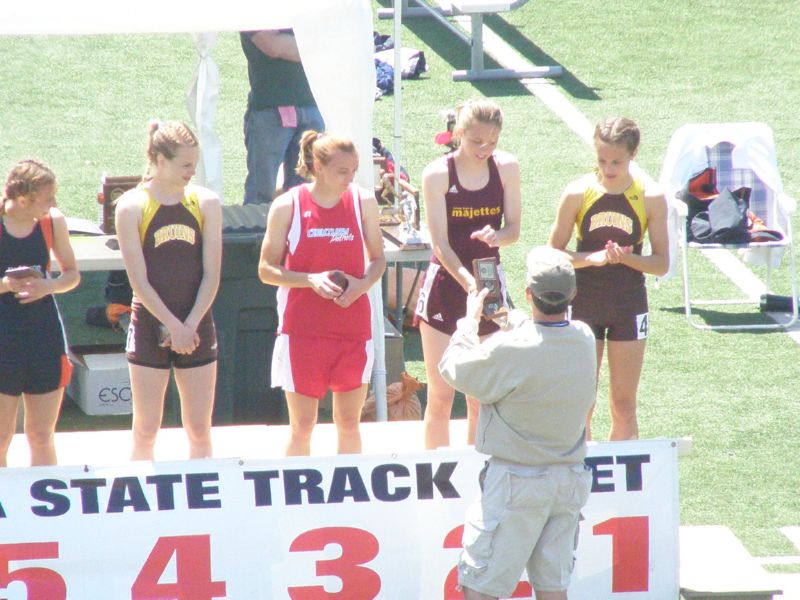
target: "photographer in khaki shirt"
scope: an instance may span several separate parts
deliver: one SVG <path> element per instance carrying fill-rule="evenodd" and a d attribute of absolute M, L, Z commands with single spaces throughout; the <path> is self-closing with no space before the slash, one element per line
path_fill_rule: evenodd
<path fill-rule="evenodd" d="M 517 310 L 510 312 L 505 328 L 480 342 L 477 331 L 487 290 L 468 295 L 466 317 L 461 319 L 438 367 L 445 379 L 456 389 L 481 401 L 475 449 L 491 456 L 481 476 L 482 488 L 480 496 L 467 512 L 463 541 L 464 549 L 458 565 L 459 581 L 467 600 L 510 597 L 525 568 L 539 600 L 565 600 L 573 567 L 580 511 L 588 499 L 592 474 L 583 462 L 586 454 L 585 422 L 595 395 L 596 354 L 593 334 L 585 323 L 566 320 L 568 306 L 575 293 L 575 272 L 564 252 L 544 246 L 532 249 L 527 258 L 526 299 L 532 310 L 532 319 Z"/>

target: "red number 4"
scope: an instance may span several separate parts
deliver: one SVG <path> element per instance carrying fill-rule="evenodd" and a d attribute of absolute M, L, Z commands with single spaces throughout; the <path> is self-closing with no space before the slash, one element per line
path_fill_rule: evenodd
<path fill-rule="evenodd" d="M 58 542 L 53 542 L 5 544 L 0 545 L 0 589 L 6 589 L 11 582 L 18 581 L 25 584 L 27 591 L 27 598 L 35 599 L 40 598 L 46 598 L 50 600 L 66 600 L 66 585 L 60 574 L 50 569 L 38 567 L 30 567 L 9 571 L 9 565 L 10 561 L 17 561 L 58 558 Z"/>
<path fill-rule="evenodd" d="M 188 536 L 160 537 L 144 564 L 131 589 L 131 600 L 209 600 L 226 597 L 226 582 L 212 581 L 211 574 L 210 535 L 195 535 Z M 161 577 L 174 554 L 177 570 L 177 581 L 173 583 L 160 583 Z"/>

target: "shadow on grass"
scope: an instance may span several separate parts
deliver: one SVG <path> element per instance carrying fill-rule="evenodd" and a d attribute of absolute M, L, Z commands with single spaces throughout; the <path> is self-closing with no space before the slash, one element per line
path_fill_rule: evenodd
<path fill-rule="evenodd" d="M 491 28 L 494 32 L 532 64 L 540 66 L 553 65 L 560 65 L 559 61 L 534 43 L 517 29 L 499 16 L 495 14 L 485 16 L 484 24 Z M 563 74 L 553 80 L 560 85 L 562 89 L 573 97 L 586 100 L 601 100 L 600 96 L 596 93 L 595 88 L 588 86 L 579 79 L 562 64 Z"/>
<path fill-rule="evenodd" d="M 469 69 L 471 63 L 470 48 L 449 31 L 434 18 L 404 18 L 403 25 L 417 36 L 455 70 Z M 530 40 L 515 27 L 497 15 L 485 15 L 484 24 L 500 37 L 528 61 L 537 66 L 560 65 L 559 61 Z M 486 97 L 499 96 L 530 95 L 528 91 L 518 80 L 473 81 L 472 83 Z M 553 79 L 561 88 L 575 98 L 591 100 L 601 100 L 595 90 L 582 82 L 563 65 L 563 75 Z M 489 56 L 485 54 L 484 61 L 485 69 L 502 67 Z M 386 8 L 392 8 L 392 0 L 378 0 L 378 4 Z"/>
<path fill-rule="evenodd" d="M 736 326 L 759 325 L 771 325 L 776 323 L 763 313 L 757 311 L 743 312 L 731 312 L 692 307 L 692 317 L 695 322 L 711 326 L 728 325 Z M 775 329 L 735 330 L 714 330 L 718 333 L 727 334 L 731 333 L 736 334 L 745 331 L 750 334 L 784 333 L 786 329 L 776 328 Z M 676 307 L 662 307 L 660 311 L 676 314 L 685 314 L 684 305 Z M 687 327 L 691 326 L 687 321 Z"/>

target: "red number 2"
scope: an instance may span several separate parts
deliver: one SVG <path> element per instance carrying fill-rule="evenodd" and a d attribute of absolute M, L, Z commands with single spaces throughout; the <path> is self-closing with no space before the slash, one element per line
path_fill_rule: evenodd
<path fill-rule="evenodd" d="M 597 524 L 593 528 L 593 535 L 612 535 L 612 592 L 626 592 L 647 591 L 649 587 L 649 518 L 644 516 L 613 518 Z"/>
<path fill-rule="evenodd" d="M 211 581 L 211 552 L 209 535 L 163 537 L 159 538 L 137 577 L 131 589 L 131 600 L 209 600 L 226 597 L 226 582 Z M 174 553 L 176 558 L 177 578 L 176 583 L 163 583 L 159 582 Z"/>
<path fill-rule="evenodd" d="M 12 561 L 17 561 L 58 558 L 58 542 L 43 542 L 40 543 L 0 544 L 0 589 L 6 589 L 11 582 L 18 581 L 25 583 L 28 599 L 66 600 L 66 585 L 60 574 L 50 569 L 38 567 L 21 568 L 10 572 L 8 564 Z"/>
<path fill-rule="evenodd" d="M 448 574 L 445 582 L 444 591 L 444 600 L 460 600 L 464 598 L 463 593 L 457 591 L 458 581 L 457 567 L 454 567 Z M 444 549 L 462 548 L 463 525 L 460 525 L 449 532 L 446 536 L 443 545 Z M 533 591 L 531 585 L 527 582 L 522 581 L 518 584 L 510 598 L 529 598 L 533 596 Z"/>
<path fill-rule="evenodd" d="M 329 527 L 306 531 L 298 536 L 289 547 L 291 552 L 322 551 L 329 544 L 338 544 L 341 549 L 341 557 L 329 560 L 320 560 L 316 562 L 316 575 L 321 576 L 334 576 L 342 580 L 342 590 L 336 593 L 326 592 L 323 586 L 305 586 L 289 587 L 288 592 L 291 600 L 315 600 L 329 598 L 356 598 L 371 599 L 377 596 L 381 588 L 381 579 L 376 572 L 360 565 L 371 562 L 379 553 L 379 544 L 374 535 L 361 529 L 345 527 Z"/>

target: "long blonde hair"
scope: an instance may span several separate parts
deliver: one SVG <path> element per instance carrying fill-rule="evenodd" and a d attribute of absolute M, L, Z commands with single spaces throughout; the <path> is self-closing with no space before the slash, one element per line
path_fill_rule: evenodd
<path fill-rule="evenodd" d="M 170 160 L 174 158 L 180 146 L 195 147 L 199 146 L 198 138 L 188 125 L 180 121 L 172 120 L 163 122 L 155 119 L 150 121 L 148 128 L 146 154 L 147 164 L 144 177 L 145 181 L 152 179 L 155 165 L 159 154 Z"/>
<path fill-rule="evenodd" d="M 499 106 L 494 101 L 484 98 L 477 98 L 466 101 L 457 107 L 455 113 L 455 124 L 453 130 L 453 137 L 456 143 L 460 143 L 460 138 L 463 133 L 472 126 L 477 123 L 483 123 L 495 126 L 498 130 L 502 130 L 503 120 L 503 113 Z"/>

